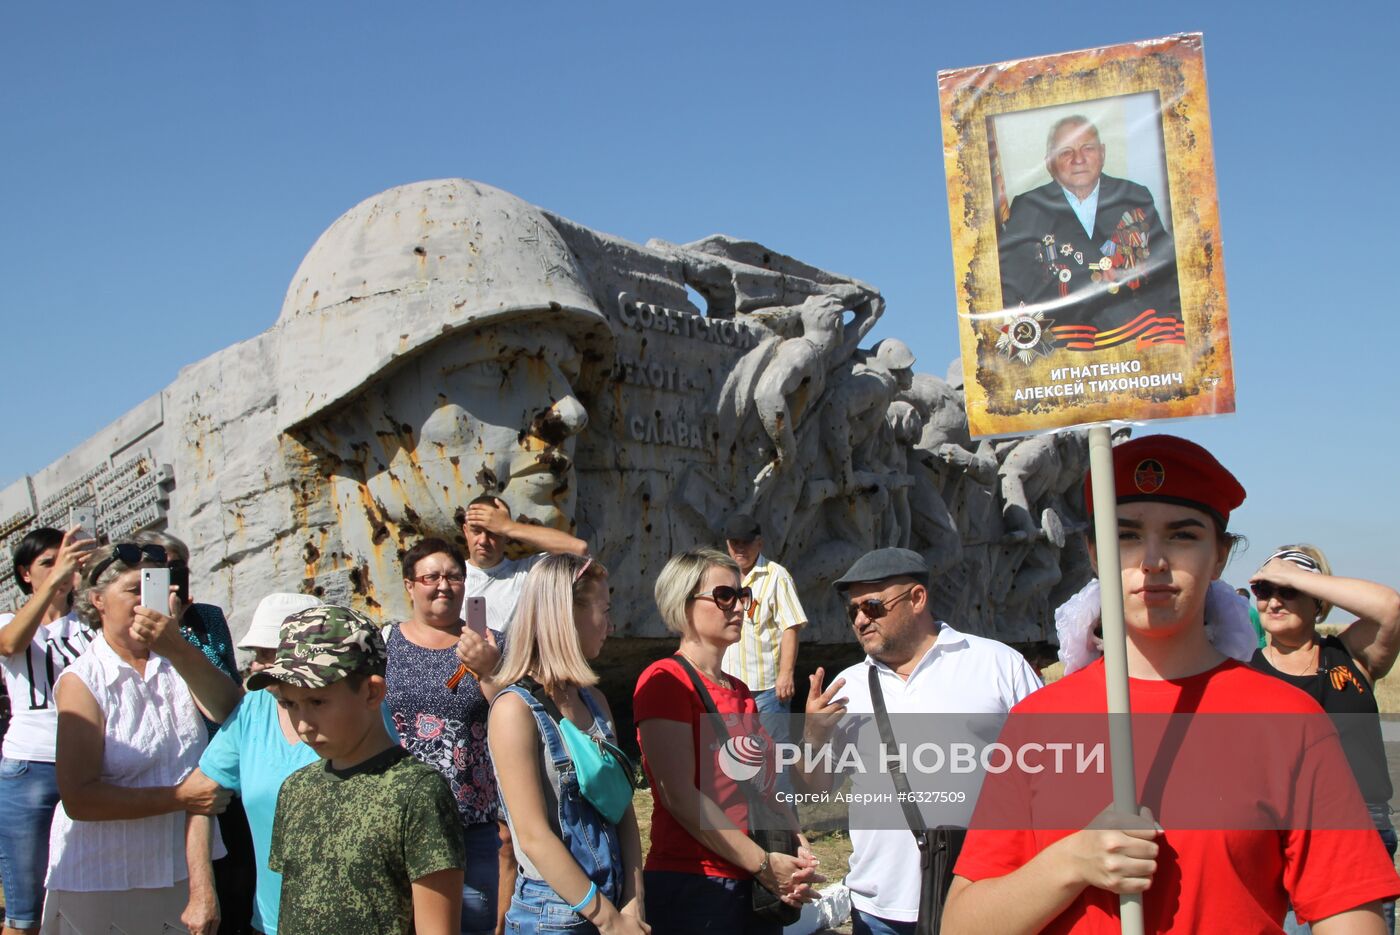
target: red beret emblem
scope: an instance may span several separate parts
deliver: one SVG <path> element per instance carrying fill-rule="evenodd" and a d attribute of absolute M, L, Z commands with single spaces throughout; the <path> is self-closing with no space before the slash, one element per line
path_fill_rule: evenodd
<path fill-rule="evenodd" d="M 1162 487 L 1165 481 L 1165 470 L 1162 464 L 1154 459 L 1146 459 L 1138 463 L 1134 471 L 1134 482 L 1139 492 L 1146 494 L 1153 494 Z"/>

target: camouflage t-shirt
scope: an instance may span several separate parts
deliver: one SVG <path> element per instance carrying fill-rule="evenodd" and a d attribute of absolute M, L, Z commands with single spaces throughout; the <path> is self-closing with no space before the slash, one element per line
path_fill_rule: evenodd
<path fill-rule="evenodd" d="M 268 866 L 283 875 L 278 931 L 283 935 L 412 933 L 413 929 L 411 883 L 437 871 L 464 867 L 465 853 L 455 803 L 441 776 L 396 746 L 347 771 L 335 771 L 326 760 L 310 764 L 294 772 L 279 790 Z"/>

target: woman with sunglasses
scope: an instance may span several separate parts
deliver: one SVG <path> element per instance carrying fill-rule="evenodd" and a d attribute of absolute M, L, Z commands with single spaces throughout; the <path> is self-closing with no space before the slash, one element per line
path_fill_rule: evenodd
<path fill-rule="evenodd" d="M 510 643 L 497 680 L 506 686 L 492 705 L 488 739 L 520 867 L 506 921 L 507 932 L 529 935 L 544 931 L 641 935 L 649 931 L 642 909 L 641 844 L 631 796 L 630 764 L 617 748 L 612 713 L 589 663 L 599 655 L 611 629 L 607 572 L 600 563 L 570 553 L 544 556 L 528 573 L 513 618 Z M 576 743 L 593 741 L 587 761 L 574 759 Z"/>
<path fill-rule="evenodd" d="M 55 932 L 182 930 L 210 934 L 218 928 L 218 908 L 211 880 L 197 856 L 208 847 L 213 825 L 208 817 L 225 807 L 229 795 L 216 791 L 193 796 L 179 784 L 195 767 L 208 739 L 204 719 L 222 723 L 240 699 L 241 689 L 181 636 L 176 622 L 182 609 L 173 593 L 160 611 L 141 606 L 140 568 L 165 564 L 163 548 L 123 543 L 105 549 L 87 571 L 75 605 L 84 620 L 99 631 L 90 648 L 58 678 L 57 779 L 62 802 L 53 820 L 43 929 Z"/>
<path fill-rule="evenodd" d="M 461 933 L 495 933 L 498 919 L 499 862 L 498 793 L 486 740 L 490 703 L 499 688 L 493 680 L 505 642 L 501 634 L 488 630 L 484 637 L 463 625 L 462 612 L 465 593 L 465 558 L 456 546 L 439 538 L 426 538 L 413 545 L 402 559 L 403 581 L 413 611 L 408 620 L 390 625 L 386 636 L 388 704 L 403 747 L 444 776 L 456 801 L 463 826 L 466 856 Z"/>
<path fill-rule="evenodd" d="M 66 534 L 51 528 L 37 528 L 24 535 L 13 555 L 15 582 L 27 599 L 15 613 L 0 615 L 0 662 L 14 717 L 5 735 L 0 768 L 0 876 L 3 880 L 5 903 L 4 935 L 37 930 L 41 919 L 48 854 L 48 832 L 59 797 L 54 763 L 57 720 L 53 681 L 92 643 L 93 631 L 71 610 L 75 584 L 96 543 L 90 539 L 75 539 L 77 528 Z"/>
<path fill-rule="evenodd" d="M 752 595 L 741 583 L 739 568 L 731 557 L 714 549 L 697 549 L 671 557 L 656 581 L 655 598 L 664 624 L 682 638 L 676 655 L 655 662 L 641 674 L 634 693 L 633 713 L 654 803 L 649 852 L 645 864 L 646 915 L 656 931 L 674 935 L 720 931 L 740 935 L 777 935 L 780 925 L 756 919 L 751 910 L 753 885 L 761 885 L 793 905 L 816 898 L 811 886 L 825 879 L 816 873 L 817 861 L 802 838 L 798 856 L 766 852 L 746 834 L 748 807 L 744 791 L 711 768 L 701 771 L 701 759 L 705 706 L 686 668 L 695 671 L 720 714 L 744 716 L 757 729 L 757 706 L 744 683 L 722 672 L 723 652 L 738 639 Z"/>
<path fill-rule="evenodd" d="M 1320 934 L 1381 932 L 1380 902 L 1400 892 L 1400 878 L 1371 830 L 1334 733 L 1315 701 L 1221 652 L 1207 630 L 1222 607 L 1242 617 L 1239 599 L 1221 584 L 1223 606 L 1207 599 L 1235 544 L 1227 520 L 1246 495 L 1238 481 L 1204 448 L 1172 435 L 1145 435 L 1112 449 L 1129 694 L 1134 722 L 1136 798 L 1151 804 L 1144 815 L 1101 810 L 1114 799 L 1108 770 L 1019 766 L 986 775 L 941 919 L 943 933 L 1119 932 L 1119 894 L 1140 894 L 1146 932 L 1279 932 L 1290 901 Z M 998 742 L 1019 755 L 1038 739 L 1063 740 L 1089 719 L 1104 725 L 1109 674 L 1100 660 L 1035 692 L 1014 708 Z M 1093 516 L 1092 489 L 1085 489 L 1089 515 Z M 1096 566 L 1099 556 L 1093 538 L 1089 553 Z M 1193 715 L 1165 723 L 1165 714 Z"/>
<path fill-rule="evenodd" d="M 1252 577 L 1250 585 L 1269 645 L 1255 652 L 1251 665 L 1257 670 L 1279 678 L 1312 696 L 1333 717 L 1344 751 L 1380 837 L 1390 855 L 1396 852 L 1397 838 L 1389 816 L 1392 791 L 1373 685 L 1390 671 L 1400 650 L 1400 596 L 1394 589 L 1365 580 L 1335 576 L 1325 555 L 1313 545 L 1297 544 L 1277 548 Z M 1337 635 L 1319 636 L 1316 628 L 1336 606 L 1357 618 Z M 1394 930 L 1394 903 L 1385 904 L 1388 928 Z"/>

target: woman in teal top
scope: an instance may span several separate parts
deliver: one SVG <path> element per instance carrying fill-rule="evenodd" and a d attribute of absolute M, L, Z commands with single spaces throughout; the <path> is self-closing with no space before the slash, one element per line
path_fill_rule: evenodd
<path fill-rule="evenodd" d="M 185 780 L 184 785 L 221 786 L 241 797 L 252 836 L 257 875 L 252 920 L 253 929 L 266 935 L 276 935 L 282 876 L 267 867 L 278 794 L 285 779 L 298 769 L 319 759 L 316 753 L 302 741 L 273 696 L 262 690 L 248 692 L 214 737 L 200 759 L 199 767 Z M 295 594 L 271 594 L 259 604 L 250 632 L 238 646 L 254 650 L 253 672 L 267 665 L 259 650 L 275 649 L 280 622 L 294 612 L 321 604 L 317 598 Z M 386 708 L 384 718 L 391 737 L 399 739 Z"/>

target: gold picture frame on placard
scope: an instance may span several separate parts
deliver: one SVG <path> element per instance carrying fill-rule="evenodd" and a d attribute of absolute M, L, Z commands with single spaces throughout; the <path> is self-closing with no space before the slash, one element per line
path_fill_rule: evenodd
<path fill-rule="evenodd" d="M 1234 388 L 1219 217 L 1201 34 L 1187 34 L 1103 48 L 938 72 L 959 328 L 969 426 L 974 436 L 1003 435 L 1115 420 L 1139 421 L 1233 412 Z"/>

